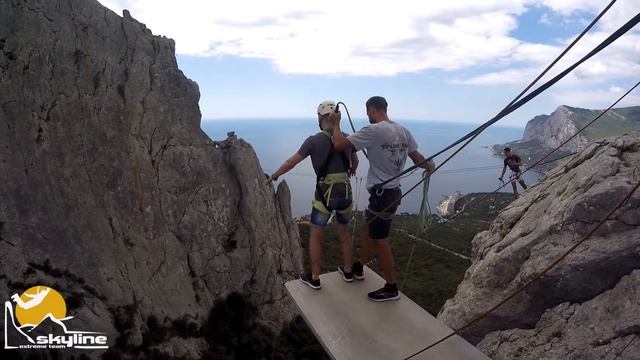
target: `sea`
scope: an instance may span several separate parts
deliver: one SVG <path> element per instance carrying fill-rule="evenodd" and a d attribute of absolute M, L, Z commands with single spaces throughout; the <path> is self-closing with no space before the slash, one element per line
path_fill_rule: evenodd
<path fill-rule="evenodd" d="M 524 128 L 506 127 L 494 125 L 486 130 L 469 145 L 443 166 L 430 180 L 428 195 L 428 201 L 434 214 L 436 205 L 444 198 L 458 191 L 463 194 L 495 191 L 501 184 L 498 179 L 502 169 L 503 159 L 492 155 L 490 146 L 522 138 Z M 270 174 L 276 171 L 283 162 L 296 153 L 303 141 L 309 136 L 319 131 L 316 119 L 243 119 L 202 121 L 201 128 L 214 140 L 225 140 L 229 131 L 251 144 L 265 173 Z M 427 157 L 434 154 L 477 127 L 477 124 L 465 124 L 434 121 L 400 120 L 396 121 L 409 129 L 418 143 L 420 152 Z M 315 187 L 315 177 L 310 158 L 307 158 L 287 174 L 280 177 L 279 181 L 286 181 L 292 193 L 292 212 L 294 217 L 301 217 L 310 213 Z M 365 187 L 368 163 L 363 154 L 359 153 L 360 164 L 356 176 L 352 178 L 352 185 L 359 210 L 365 209 L 368 203 L 368 194 Z M 423 191 L 421 184 L 402 200 L 398 213 L 419 213 Z M 422 171 L 419 170 L 401 180 L 401 189 L 406 192 L 422 179 Z M 524 174 L 525 181 L 528 185 L 533 184 L 540 178 L 541 174 L 532 170 Z M 356 130 L 368 124 L 367 119 L 354 120 Z M 435 158 L 436 165 L 453 152 L 455 148 Z M 342 120 L 342 130 L 351 133 L 348 121 Z M 502 191 L 511 193 L 511 186 L 507 185 Z M 406 167 L 413 165 L 411 160 L 407 159 Z"/>

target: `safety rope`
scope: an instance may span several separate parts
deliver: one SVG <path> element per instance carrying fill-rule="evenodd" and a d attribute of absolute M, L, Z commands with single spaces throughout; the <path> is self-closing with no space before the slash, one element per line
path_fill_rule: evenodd
<path fill-rule="evenodd" d="M 430 205 L 428 199 L 429 181 L 430 183 L 429 175 L 427 171 L 423 172 L 423 176 L 425 179 L 423 189 L 423 199 L 421 205 L 420 211 L 418 217 L 419 229 L 422 235 L 430 225 L 433 219 L 431 213 Z M 400 290 L 404 289 L 404 286 L 412 261 L 415 251 L 417 241 L 418 243 L 418 238 L 414 237 L 413 245 L 412 246 L 409 257 L 400 285 Z"/>
<path fill-rule="evenodd" d="M 360 191 L 362 183 L 362 178 L 356 177 L 355 178 L 356 188 L 355 203 L 353 207 L 352 214 L 352 239 L 351 241 L 352 245 L 352 249 L 355 242 L 356 235 L 356 231 L 357 227 L 356 226 L 358 211 L 358 206 L 360 198 Z"/>
<path fill-rule="evenodd" d="M 462 141 L 467 140 L 463 145 L 436 167 L 432 174 L 439 169 L 469 144 L 487 128 L 507 115 L 516 110 L 559 81 L 581 64 L 601 51 L 623 35 L 640 22 L 640 13 L 639 13 L 622 26 L 590 52 L 578 61 L 521 99 L 515 102 L 483 125 L 466 136 L 456 142 L 456 144 Z M 402 199 L 422 183 L 422 180 L 399 198 L 387 206 L 381 213 L 384 213 L 392 207 L 399 203 Z M 417 167 L 434 157 L 434 155 L 413 166 Z M 367 222 L 367 224 L 379 217 L 375 215 Z M 403 174 L 412 168 L 410 168 L 400 174 Z"/>
<path fill-rule="evenodd" d="M 423 175 L 424 180 L 423 185 L 423 199 L 421 204 L 420 211 L 418 217 L 420 234 L 424 235 L 427 229 L 431 224 L 433 219 L 432 217 L 431 210 L 428 197 L 429 186 L 430 180 L 428 172 L 424 170 Z"/>
<path fill-rule="evenodd" d="M 637 338 L 638 334 L 636 333 L 626 345 L 625 347 L 620 350 L 622 351 L 617 352 L 615 357 L 612 359 L 614 360 L 618 359 Z"/>
<path fill-rule="evenodd" d="M 539 165 L 550 162 L 542 162 L 552 154 L 568 143 L 603 116 L 635 89 L 640 85 L 640 80 L 638 82 L 601 113 L 598 115 L 574 134 L 522 172 L 521 175 Z M 478 318 L 458 329 L 447 337 L 427 348 L 422 350 L 425 351 L 430 348 L 447 339 L 454 335 L 458 335 L 464 330 L 482 319 Z M 468 205 L 468 208 L 472 208 L 488 197 L 496 193 L 513 180 L 510 176 L 510 179 L 493 192 L 486 195 Z M 455 214 L 444 222 L 428 230 L 424 235 L 428 235 L 463 213 L 465 209 Z M 482 318 L 487 316 L 522 291 L 518 291 L 495 307 L 488 311 Z M 540 277 L 550 270 L 550 268 L 526 284 L 527 288 L 532 282 Z M 601 225 L 620 206 L 620 204 L 598 225 Z M 575 152 L 552 160 L 555 161 L 570 156 L 575 155 Z M 406 275 L 411 263 L 411 258 L 405 270 Z M 632 191 L 627 198 L 638 188 L 639 183 Z M 420 353 L 419 352 L 405 359 L 408 359 Z M 567 256 L 565 254 L 560 260 Z M 585 238 L 580 243 L 587 239 Z M 592 230 L 591 233 L 596 230 Z M 559 263 L 559 261 L 553 264 Z"/>
<path fill-rule="evenodd" d="M 459 335 L 464 331 L 485 318 L 530 287 L 533 283 L 541 278 L 561 262 L 594 234 L 606 221 L 610 219 L 613 214 L 628 201 L 637 189 L 640 188 L 640 180 L 608 213 L 605 217 L 589 230 L 581 239 L 558 258 L 536 275 L 514 291 L 507 297 L 491 308 L 464 325 L 458 328 L 453 332 L 419 351 L 403 359 L 406 360 L 410 359 L 432 348 L 454 336 Z"/>
<path fill-rule="evenodd" d="M 637 83 L 621 96 L 612 104 L 579 130 L 530 166 L 520 173 L 521 176 L 536 167 L 542 165 L 568 157 L 577 154 L 574 152 L 549 161 L 542 162 L 552 154 L 564 146 L 580 134 L 603 116 L 635 89 L 640 85 L 640 80 Z M 498 192 L 509 184 L 514 180 L 510 177 L 509 181 L 503 183 L 502 185 L 492 192 L 468 204 L 469 208 L 473 208 L 473 207 L 492 195 Z M 432 228 L 427 231 L 428 235 L 448 223 L 448 222 L 465 212 L 461 211 L 448 218 L 443 222 Z"/>
<path fill-rule="evenodd" d="M 547 161 L 543 161 L 565 145 L 602 117 L 629 94 L 640 85 L 640 80 L 606 109 L 566 140 L 539 159 L 520 174 L 521 175 L 538 166 L 560 160 L 567 157 L 578 154 L 574 152 Z M 509 181 L 505 182 L 495 190 L 478 199 L 467 204 L 465 208 L 446 219 L 444 222 L 440 223 L 436 226 L 428 228 L 423 235 L 427 236 L 448 223 L 448 222 L 461 215 L 466 211 L 473 208 L 484 200 L 498 192 L 513 180 L 514 178 L 510 176 Z M 412 262 L 413 255 L 418 238 L 414 235 L 414 241 L 408 262 L 403 275 L 402 285 L 404 285 L 409 270 Z M 437 245 L 448 251 L 455 252 L 454 250 L 449 249 L 445 246 L 439 244 Z M 428 179 L 424 182 L 428 184 Z M 428 242 L 428 240 L 423 240 L 423 242 Z M 423 205 L 424 203 L 424 196 L 423 198 Z"/>
<path fill-rule="evenodd" d="M 612 0 L 599 14 L 548 66 L 504 108 L 493 118 L 456 141 L 423 161 L 403 171 L 398 177 L 406 173 L 414 170 L 421 165 L 451 149 L 469 138 L 473 139 L 488 127 L 515 110 L 545 90 L 570 72 L 576 67 L 603 49 L 636 25 L 640 19 L 636 19 L 640 14 L 635 17 L 604 41 L 590 53 L 585 56 L 577 63 L 538 88 L 533 92 L 523 99 L 517 101 L 538 82 L 562 58 L 599 20 L 611 7 L 617 0 Z M 392 178 L 381 184 L 383 185 L 396 179 Z M 463 145 L 464 148 L 470 141 Z"/>
<path fill-rule="evenodd" d="M 452 174 L 470 172 L 475 172 L 489 170 L 493 170 L 502 168 L 502 165 L 488 165 L 484 166 L 474 167 L 459 168 L 443 170 L 438 171 L 438 175 L 447 174 Z M 316 175 L 307 173 L 287 172 L 286 175 L 295 176 L 315 178 L 317 177 Z M 541 166 L 564 158 L 573 155 L 577 153 L 575 152 L 550 160 L 539 164 L 536 166 Z M 275 170 L 269 169 L 264 170 L 271 173 L 275 172 Z M 418 175 L 422 176 L 422 174 L 410 174 L 405 176 L 408 177 L 414 175 Z"/>
<path fill-rule="evenodd" d="M 348 119 L 353 133 L 356 133 L 356 131 L 351 117 L 347 107 L 343 102 L 338 102 L 336 105 L 336 112 L 339 107 L 341 103 L 343 107 L 344 107 L 347 114 Z M 365 149 L 362 149 L 362 151 L 366 158 L 368 159 L 368 155 Z"/>

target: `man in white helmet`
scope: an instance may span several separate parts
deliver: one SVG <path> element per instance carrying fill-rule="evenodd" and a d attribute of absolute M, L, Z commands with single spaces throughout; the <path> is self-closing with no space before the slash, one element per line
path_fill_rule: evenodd
<path fill-rule="evenodd" d="M 358 159 L 356 153 L 350 149 L 343 151 L 335 151 L 332 138 L 332 131 L 329 116 L 336 108 L 336 103 L 332 101 L 324 101 L 317 107 L 318 122 L 321 131 L 307 138 L 297 152 L 290 158 L 270 177 L 270 181 L 276 181 L 279 177 L 292 169 L 307 156 L 311 156 L 313 167 L 317 176 L 315 196 L 311 213 L 310 240 L 309 249 L 312 271 L 301 276 L 300 280 L 307 285 L 314 289 L 320 289 L 321 285 L 319 277 L 321 268 L 321 243 L 324 236 L 324 229 L 330 218 L 331 213 L 335 211 L 337 228 L 342 250 L 344 264 L 337 267 L 345 281 L 349 282 L 353 281 L 352 262 L 352 247 L 348 226 L 352 204 L 352 194 L 349 177 L 355 175 L 358 164 Z"/>

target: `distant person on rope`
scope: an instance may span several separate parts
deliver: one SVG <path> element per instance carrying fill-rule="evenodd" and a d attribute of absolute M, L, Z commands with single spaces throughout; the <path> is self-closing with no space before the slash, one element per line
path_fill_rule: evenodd
<path fill-rule="evenodd" d="M 398 300 L 399 295 L 394 268 L 394 261 L 390 245 L 389 237 L 393 215 L 399 206 L 402 193 L 400 189 L 400 179 L 396 177 L 403 171 L 407 157 L 410 157 L 415 164 L 423 162 L 425 158 L 421 153 L 417 151 L 418 145 L 409 131 L 404 127 L 390 120 L 387 114 L 388 103 L 383 97 L 373 96 L 366 103 L 366 109 L 370 124 L 364 127 L 351 136 L 345 137 L 340 129 L 340 112 L 331 114 L 333 133 L 333 140 L 336 151 L 341 151 L 351 149 L 358 151 L 366 147 L 370 164 L 366 186 L 370 194 L 369 203 L 366 213 L 367 224 L 364 229 L 365 237 L 360 256 L 360 261 L 353 264 L 354 277 L 359 280 L 364 280 L 363 264 L 367 264 L 369 248 L 376 248 L 383 271 L 386 283 L 382 289 L 368 293 L 368 299 L 376 301 Z M 435 164 L 431 161 L 422 163 L 421 167 L 431 172 L 435 169 Z M 382 186 L 379 185 L 392 178 L 396 178 Z"/>
<path fill-rule="evenodd" d="M 309 251 L 311 262 L 311 273 L 305 273 L 299 278 L 302 282 L 314 289 L 320 289 L 321 285 L 319 277 L 321 269 L 321 243 L 324 237 L 324 229 L 334 211 L 339 239 L 343 256 L 343 265 L 337 266 L 345 281 L 349 282 L 353 281 L 352 262 L 352 245 L 348 226 L 350 218 L 352 205 L 352 191 L 349 177 L 355 175 L 358 164 L 358 158 L 356 152 L 346 149 L 342 151 L 335 151 L 333 145 L 331 124 L 328 116 L 336 110 L 336 103 L 332 101 L 324 101 L 318 106 L 317 111 L 319 126 L 321 131 L 307 138 L 296 153 L 289 159 L 270 177 L 270 181 L 276 181 L 279 177 L 292 169 L 300 162 L 310 155 L 316 176 L 316 189 L 310 219 L 310 230 Z M 340 133 L 343 137 L 348 135 Z"/>
<path fill-rule="evenodd" d="M 512 185 L 514 198 L 517 199 L 519 195 L 517 189 L 516 181 L 518 181 L 522 187 L 526 190 L 527 186 L 524 181 L 521 177 L 521 173 L 520 166 L 523 166 L 521 159 L 518 155 L 512 153 L 511 149 L 507 146 L 504 150 L 505 157 L 503 169 L 499 180 L 503 182 L 503 177 L 505 173 L 508 166 L 511 172 L 510 177 L 510 181 Z"/>

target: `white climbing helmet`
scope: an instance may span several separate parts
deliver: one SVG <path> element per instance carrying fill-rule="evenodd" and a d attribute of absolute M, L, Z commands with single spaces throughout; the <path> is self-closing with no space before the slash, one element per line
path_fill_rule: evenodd
<path fill-rule="evenodd" d="M 336 103 L 334 101 L 330 101 L 326 100 L 328 101 L 324 101 L 318 105 L 317 112 L 318 115 L 320 116 L 328 114 L 334 111 L 336 107 Z"/>

